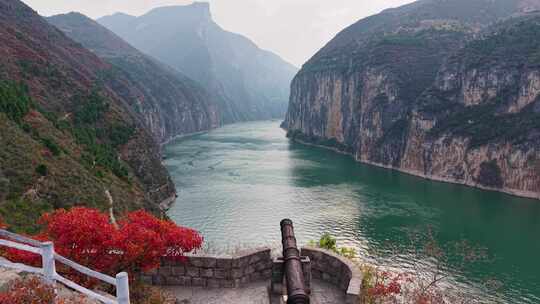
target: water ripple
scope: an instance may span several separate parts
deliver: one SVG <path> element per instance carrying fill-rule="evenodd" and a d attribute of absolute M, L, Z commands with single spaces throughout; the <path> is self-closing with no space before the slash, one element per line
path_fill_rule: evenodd
<path fill-rule="evenodd" d="M 497 278 L 505 284 L 503 294 L 496 298 L 486 296 L 489 302 L 540 303 L 540 281 L 538 276 L 540 247 L 537 237 L 540 233 L 540 204 L 535 201 L 515 198 L 503 194 L 486 192 L 459 186 L 431 182 L 390 171 L 358 164 L 348 157 L 324 150 L 290 143 L 277 122 L 255 122 L 228 126 L 211 132 L 177 140 L 166 147 L 166 164 L 177 186 L 179 198 L 168 214 L 178 223 L 195 228 L 203 233 L 208 251 L 219 252 L 231 252 L 245 247 L 271 245 L 278 249 L 280 240 L 279 221 L 284 218 L 290 218 L 294 221 L 299 242 L 303 244 L 319 238 L 322 233 L 328 232 L 337 237 L 339 245 L 357 248 L 362 260 L 401 270 L 410 270 L 417 261 L 407 255 L 389 257 L 386 244 L 401 246 L 406 245 L 408 232 L 430 226 L 436 230 L 439 242 L 455 241 L 465 238 L 478 245 L 489 248 L 491 254 L 497 257 L 489 267 L 468 268 L 465 273 L 452 273 L 453 285 L 476 292 L 480 281 L 489 276 Z"/>

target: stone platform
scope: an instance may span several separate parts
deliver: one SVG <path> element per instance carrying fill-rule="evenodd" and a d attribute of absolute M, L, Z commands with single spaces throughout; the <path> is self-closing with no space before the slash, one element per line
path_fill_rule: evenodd
<path fill-rule="evenodd" d="M 160 267 L 142 276 L 143 281 L 163 288 L 175 295 L 179 303 L 190 304 L 238 303 L 269 304 L 274 304 L 283 290 L 279 286 L 283 280 L 282 261 L 278 257 L 272 258 L 270 247 L 241 251 L 229 256 L 197 255 L 187 256 L 187 261 L 163 261 Z M 357 266 L 349 260 L 334 253 L 319 248 L 303 247 L 301 251 L 306 288 L 312 288 L 311 304 L 355 304 L 359 302 L 362 276 Z M 274 293 L 270 294 L 269 289 L 273 287 Z"/>
<path fill-rule="evenodd" d="M 275 298 L 271 300 L 269 292 L 269 287 L 267 282 L 253 283 L 241 288 L 232 289 L 230 288 L 216 288 L 210 289 L 199 287 L 164 287 L 162 288 L 177 297 L 177 303 L 186 304 L 275 304 L 279 303 L 279 299 Z M 312 286 L 311 304 L 340 304 L 345 303 L 345 297 L 341 290 L 328 283 L 317 280 L 313 280 Z"/>

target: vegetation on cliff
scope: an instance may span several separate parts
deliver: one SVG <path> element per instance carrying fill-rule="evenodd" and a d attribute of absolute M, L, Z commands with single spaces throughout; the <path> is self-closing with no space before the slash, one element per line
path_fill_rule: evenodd
<path fill-rule="evenodd" d="M 538 100 L 533 100 L 530 104 L 525 106 L 518 112 L 507 110 L 510 105 L 523 94 L 536 94 L 536 92 L 522 92 L 522 76 L 540 70 L 540 16 L 535 14 L 521 17 L 516 17 L 498 24 L 487 30 L 485 35 L 468 43 L 454 55 L 449 58 L 448 69 L 458 69 L 461 74 L 473 73 L 482 74 L 507 74 L 507 79 L 502 81 L 495 89 L 497 93 L 492 96 L 486 96 L 480 104 L 469 106 L 455 101 L 460 99 L 456 96 L 457 92 L 433 91 L 428 91 L 423 98 L 423 105 L 420 110 L 437 117 L 437 125 L 430 131 L 430 135 L 437 137 L 445 133 L 449 133 L 470 138 L 470 148 L 480 147 L 495 142 L 511 143 L 516 145 L 537 142 L 540 131 L 540 112 L 538 108 Z"/>
<path fill-rule="evenodd" d="M 43 211 L 80 205 L 98 208 L 104 210 L 113 207 L 114 212 L 120 214 L 130 210 L 143 208 L 159 214 L 159 203 L 174 194 L 174 188 L 166 170 L 161 164 L 159 147 L 146 130 L 142 121 L 129 106 L 132 101 L 123 97 L 119 92 L 132 90 L 129 81 L 120 75 L 115 79 L 124 85 L 112 86 L 101 79 L 102 71 L 109 69 L 109 65 L 50 25 L 21 1 L 0 1 L 0 147 L 0 212 L 15 231 L 34 232 L 36 220 Z M 110 206 L 106 191 L 112 194 L 114 206 Z"/>
<path fill-rule="evenodd" d="M 67 36 L 83 45 L 112 66 L 100 72 L 100 81 L 111 85 L 113 89 L 118 88 L 117 92 L 127 100 L 135 100 L 129 105 L 141 119 L 157 141 L 161 143 L 168 141 L 175 136 L 207 130 L 216 127 L 221 124 L 216 103 L 212 98 L 210 94 L 194 81 L 135 49 L 116 35 L 96 22 L 85 16 L 77 13 L 71 13 L 49 17 L 47 21 L 62 30 Z M 124 82 L 129 82 L 130 90 L 122 89 Z"/>
<path fill-rule="evenodd" d="M 2 81 L 0 84 L 0 112 L 4 113 L 8 118 L 17 123 L 21 124 L 24 116 L 27 114 L 30 109 L 32 101 L 28 95 L 28 88 L 21 84 L 14 83 L 11 81 Z"/>
<path fill-rule="evenodd" d="M 316 143 L 331 142 L 333 147 L 345 146 L 358 160 L 436 179 L 493 189 L 536 198 L 540 197 L 540 171 L 536 170 L 540 161 L 540 70 L 539 53 L 540 17 L 534 10 L 540 8 L 540 3 L 520 0 L 468 0 L 444 1 L 426 0 L 395 8 L 364 19 L 344 30 L 307 62 L 293 81 L 290 104 L 284 126 L 292 137 Z"/>

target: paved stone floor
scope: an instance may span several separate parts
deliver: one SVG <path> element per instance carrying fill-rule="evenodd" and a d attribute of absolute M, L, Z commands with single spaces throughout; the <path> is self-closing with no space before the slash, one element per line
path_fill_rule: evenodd
<path fill-rule="evenodd" d="M 237 289 L 204 289 L 196 287 L 169 287 L 165 289 L 175 295 L 178 300 L 177 303 L 186 304 L 265 304 L 276 303 L 276 301 L 271 301 L 269 296 L 268 287 L 269 283 L 265 282 L 251 284 L 245 288 Z M 311 304 L 340 304 L 344 303 L 344 297 L 341 292 L 334 287 L 323 282 L 313 281 L 313 292 L 311 298 Z"/>
<path fill-rule="evenodd" d="M 324 282 L 315 280 L 312 284 L 312 293 L 310 301 L 311 304 L 341 304 L 345 303 L 345 294 L 340 290 L 339 290 L 334 286 Z"/>
<path fill-rule="evenodd" d="M 169 287 L 165 289 L 175 295 L 177 299 L 177 303 L 186 304 L 252 304 L 269 304 L 269 297 L 267 285 L 266 283 L 256 283 L 240 289 L 205 289 L 198 287 Z"/>

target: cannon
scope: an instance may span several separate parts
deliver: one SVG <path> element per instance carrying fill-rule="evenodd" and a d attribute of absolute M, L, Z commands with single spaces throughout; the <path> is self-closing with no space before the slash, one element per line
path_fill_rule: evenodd
<path fill-rule="evenodd" d="M 283 219 L 280 224 L 281 228 L 283 251 L 284 268 L 287 290 L 287 304 L 309 304 L 310 302 L 304 279 L 304 275 L 302 269 L 302 264 L 300 256 L 300 251 L 298 250 L 294 231 L 293 222 L 289 219 Z"/>

